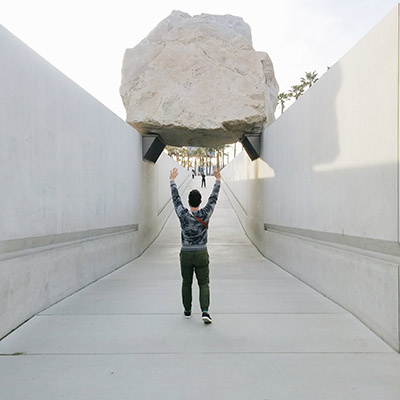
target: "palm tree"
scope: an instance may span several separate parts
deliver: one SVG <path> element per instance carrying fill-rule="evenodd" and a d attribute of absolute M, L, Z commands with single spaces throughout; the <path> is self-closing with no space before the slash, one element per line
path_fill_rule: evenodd
<path fill-rule="evenodd" d="M 189 166 L 189 151 L 187 147 L 182 147 L 183 166 L 188 168 Z"/>
<path fill-rule="evenodd" d="M 216 151 L 215 148 L 206 148 L 206 167 L 207 172 L 209 173 L 211 169 L 212 161 L 211 161 L 213 156 L 214 156 Z"/>
<path fill-rule="evenodd" d="M 282 92 L 280 93 L 279 93 L 277 98 L 280 103 L 281 109 L 281 114 L 283 114 L 285 106 L 285 102 L 289 99 L 290 95 L 287 93 Z"/>
<path fill-rule="evenodd" d="M 215 151 L 216 155 L 216 165 L 218 169 L 222 169 L 220 167 L 220 162 L 221 152 L 222 154 L 225 146 L 226 145 L 217 145 L 213 150 Z"/>
<path fill-rule="evenodd" d="M 304 92 L 304 86 L 302 85 L 293 85 L 289 91 L 289 97 L 293 97 L 297 100 Z"/>
<path fill-rule="evenodd" d="M 201 166 L 203 161 L 204 156 L 204 152 L 203 148 L 199 147 L 195 147 L 192 152 L 191 155 L 194 159 L 194 170 L 197 175 L 198 165 Z"/>
<path fill-rule="evenodd" d="M 194 164 L 193 168 L 196 174 L 197 170 L 197 167 L 199 155 L 200 151 L 198 150 L 201 148 L 195 148 L 192 153 L 192 155 L 194 158 Z"/>
<path fill-rule="evenodd" d="M 309 87 L 310 87 L 318 80 L 317 75 L 318 77 L 318 73 L 315 71 L 311 72 L 305 72 L 305 77 L 301 78 L 301 82 L 304 87 L 308 86 Z"/>
<path fill-rule="evenodd" d="M 167 152 L 168 156 L 170 156 L 172 158 L 174 155 L 174 150 L 173 146 L 171 146 L 167 145 L 165 148 L 165 149 Z"/>
<path fill-rule="evenodd" d="M 223 156 L 223 168 L 227 165 L 229 164 L 229 153 L 225 151 L 227 148 L 231 148 L 230 147 L 229 145 L 225 145 L 224 147 Z M 225 156 L 226 158 L 226 164 L 225 163 Z"/>
<path fill-rule="evenodd" d="M 225 166 L 225 157 L 228 157 L 229 157 L 229 155 L 226 151 L 227 148 L 231 146 L 227 145 L 219 145 L 212 149 L 216 156 L 216 165 L 218 169 L 223 169 Z M 229 158 L 228 158 L 228 162 L 229 162 Z M 222 167 L 221 165 L 222 163 Z"/>
<path fill-rule="evenodd" d="M 206 167 L 208 154 L 206 148 L 202 147 L 203 148 L 199 148 L 199 150 L 200 164 L 202 168 Z"/>
<path fill-rule="evenodd" d="M 175 159 L 176 162 L 179 162 L 179 148 L 178 148 L 174 146 L 167 145 L 166 148 L 167 153 L 171 158 Z"/>
<path fill-rule="evenodd" d="M 190 158 L 193 154 L 193 151 L 196 150 L 192 147 L 185 147 L 187 159 L 187 170 L 189 170 L 190 164 Z"/>
<path fill-rule="evenodd" d="M 185 161 L 186 153 L 186 149 L 182 147 L 181 147 L 177 149 L 178 157 L 177 162 L 181 164 L 184 168 L 185 166 Z"/>
<path fill-rule="evenodd" d="M 226 151 L 229 146 L 230 145 L 222 145 L 221 147 L 220 145 L 220 150 L 222 158 L 222 165 L 221 169 L 223 169 L 224 168 L 226 164 L 225 163 L 225 158 L 230 156 L 228 154 Z M 227 164 L 229 161 L 228 159 L 228 161 Z"/>
<path fill-rule="evenodd" d="M 216 156 L 216 165 L 219 170 L 220 168 L 220 146 L 216 146 L 214 149 Z"/>

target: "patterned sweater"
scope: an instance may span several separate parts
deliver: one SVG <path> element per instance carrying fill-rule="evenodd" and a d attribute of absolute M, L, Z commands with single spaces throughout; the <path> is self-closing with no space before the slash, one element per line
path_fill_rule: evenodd
<path fill-rule="evenodd" d="M 181 229 L 181 234 L 182 250 L 187 251 L 195 251 L 207 249 L 207 227 L 193 217 L 195 216 L 201 219 L 208 224 L 217 202 L 220 186 L 220 181 L 216 181 L 207 203 L 205 207 L 193 212 L 193 213 L 183 206 L 175 181 L 170 181 L 171 194 L 176 213 L 180 221 Z"/>

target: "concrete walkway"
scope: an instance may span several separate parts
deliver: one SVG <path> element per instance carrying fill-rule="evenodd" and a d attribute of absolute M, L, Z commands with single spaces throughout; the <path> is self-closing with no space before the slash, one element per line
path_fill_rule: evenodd
<path fill-rule="evenodd" d="M 172 214 L 158 239 L 140 258 L 36 316 L 0 342 L 0 399 L 5 400 L 43 400 L 52 399 L 84 400 L 155 399 L 188 400 L 192 399 L 269 400 L 398 400 L 400 396 L 400 355 L 393 351 L 353 316 L 261 256 L 245 235 L 234 212 L 222 190 L 209 230 L 209 250 L 211 262 L 211 313 L 214 323 L 206 327 L 201 321 L 196 286 L 194 292 L 194 316 L 188 320 L 183 318 L 180 297 L 180 277 L 178 258 L 180 234 L 176 215 Z M 210 191 L 209 187 L 201 190 L 206 198 Z M 200 181 L 197 177 L 192 184 L 199 186 Z M 212 185 L 214 178 L 208 178 L 208 186 Z M 186 201 L 187 191 L 182 197 Z"/>

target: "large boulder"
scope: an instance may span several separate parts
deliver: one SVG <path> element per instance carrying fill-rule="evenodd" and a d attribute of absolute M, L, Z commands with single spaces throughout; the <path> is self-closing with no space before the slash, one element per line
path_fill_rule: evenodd
<path fill-rule="evenodd" d="M 160 23 L 150 34 L 134 48 L 126 50 L 123 62 L 120 92 L 127 112 L 127 122 L 143 134 L 158 133 L 166 144 L 178 146 L 188 145 L 209 147 L 236 142 L 246 133 L 261 133 L 266 124 L 273 122 L 277 101 L 278 87 L 274 74 L 272 62 L 267 54 L 253 50 L 250 27 L 242 18 L 229 15 L 215 15 L 203 14 L 192 17 L 180 11 L 174 11 Z"/>

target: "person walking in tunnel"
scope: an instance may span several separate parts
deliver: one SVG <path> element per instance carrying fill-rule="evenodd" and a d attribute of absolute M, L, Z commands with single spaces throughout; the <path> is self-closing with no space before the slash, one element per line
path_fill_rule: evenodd
<path fill-rule="evenodd" d="M 202 171 L 201 174 L 202 179 L 201 183 L 201 187 L 206 187 L 206 177 L 204 171 Z"/>
<path fill-rule="evenodd" d="M 181 229 L 181 242 L 180 261 L 182 281 L 182 287 L 181 292 L 185 318 L 191 318 L 192 300 L 192 290 L 193 276 L 195 272 L 199 287 L 199 296 L 200 306 L 202 313 L 202 319 L 205 324 L 213 323 L 209 311 L 210 299 L 209 278 L 209 257 L 207 249 L 207 242 L 208 224 L 217 202 L 221 183 L 221 176 L 219 170 L 215 168 L 214 173 L 216 180 L 212 191 L 204 208 L 199 208 L 202 201 L 201 194 L 196 188 L 189 193 L 188 199 L 190 210 L 183 206 L 175 180 L 178 175 L 178 171 L 175 167 L 170 173 L 170 181 L 171 195 L 176 213 L 180 221 Z"/>

